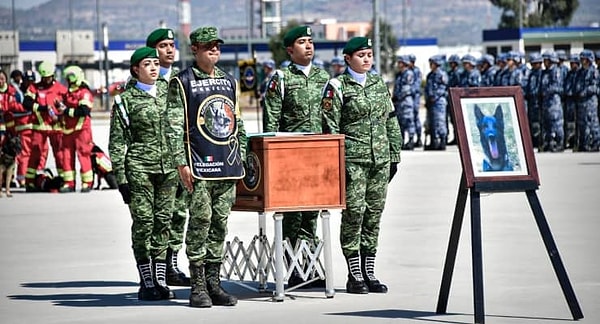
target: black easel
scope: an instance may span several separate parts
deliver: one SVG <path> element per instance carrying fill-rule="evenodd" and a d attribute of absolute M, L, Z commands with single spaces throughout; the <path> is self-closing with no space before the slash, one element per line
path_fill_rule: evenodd
<path fill-rule="evenodd" d="M 528 201 L 560 285 L 562 289 L 574 320 L 580 319 L 584 317 L 559 254 L 558 250 L 547 222 L 540 203 L 535 191 L 538 187 L 535 181 L 521 181 L 487 182 L 475 183 L 471 189 L 467 187 L 466 177 L 463 172 L 458 192 L 444 268 L 436 312 L 438 314 L 446 314 L 448 299 L 463 219 L 464 215 L 467 197 L 470 189 L 471 211 L 471 238 L 474 306 L 474 315 L 475 323 L 485 323 L 483 277 L 482 250 L 481 237 L 480 192 L 504 192 L 525 191 Z"/>

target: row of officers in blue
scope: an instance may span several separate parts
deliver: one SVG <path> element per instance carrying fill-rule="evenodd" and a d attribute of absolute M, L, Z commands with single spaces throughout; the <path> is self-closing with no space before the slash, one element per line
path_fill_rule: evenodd
<path fill-rule="evenodd" d="M 542 53 L 531 53 L 527 59 L 523 54 L 513 51 L 501 54 L 497 57 L 487 54 L 477 58 L 469 54 L 462 56 L 452 55 L 447 58 L 442 55 L 435 55 L 429 58 L 430 71 L 425 79 L 424 98 L 427 113 L 424 125 L 425 143 L 421 141 L 422 128 L 419 116 L 421 81 L 421 72 L 414 65 L 414 56 L 402 55 L 397 57 L 398 70 L 394 83 L 393 100 L 405 142 L 402 148 L 409 150 L 425 145 L 424 150 L 445 150 L 446 145 L 456 143 L 456 132 L 449 143 L 448 121 L 453 124 L 448 105 L 448 89 L 452 87 L 473 87 L 520 86 L 523 92 L 533 146 L 541 152 L 561 152 L 565 149 L 581 152 L 597 152 L 600 147 L 600 134 L 598 100 L 600 94 L 598 66 L 600 61 L 593 51 L 585 49 L 578 53 L 574 53 L 569 56 L 563 51 L 546 51 Z"/>

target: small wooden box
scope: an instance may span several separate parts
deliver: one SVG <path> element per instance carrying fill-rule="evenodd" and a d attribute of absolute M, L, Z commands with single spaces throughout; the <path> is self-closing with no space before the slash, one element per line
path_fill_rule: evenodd
<path fill-rule="evenodd" d="M 265 212 L 276 211 L 295 211 L 333 209 L 345 209 L 345 168 L 344 135 L 310 135 L 287 133 L 275 133 L 275 136 L 255 136 L 250 138 L 247 157 L 247 164 L 246 177 L 238 182 L 236 200 L 232 210 Z"/>

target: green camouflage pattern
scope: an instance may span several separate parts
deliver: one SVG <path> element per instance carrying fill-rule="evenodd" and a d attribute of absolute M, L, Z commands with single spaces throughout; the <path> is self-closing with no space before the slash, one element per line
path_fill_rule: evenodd
<path fill-rule="evenodd" d="M 132 219 L 132 225 L 131 229 L 133 253 L 136 260 L 143 260 L 152 259 L 165 260 L 170 233 L 173 203 L 174 204 L 175 194 L 178 178 L 178 173 L 174 170 L 164 173 L 148 173 L 140 171 L 127 171 L 127 180 L 129 184 L 132 199 L 129 208 Z"/>
<path fill-rule="evenodd" d="M 181 250 L 183 243 L 185 230 L 185 226 L 187 219 L 187 212 L 191 197 L 189 193 L 184 189 L 180 196 L 175 198 L 173 213 L 171 221 L 171 226 L 169 242 L 169 246 L 173 251 L 177 251 Z"/>
<path fill-rule="evenodd" d="M 263 128 L 265 132 L 303 132 L 322 133 L 322 114 L 320 104 L 323 88 L 329 79 L 329 75 L 325 70 L 312 66 L 307 76 L 293 64 L 284 69 L 277 71 L 273 76 L 267 87 L 265 100 L 264 121 Z M 284 238 L 288 238 L 294 246 L 299 238 L 314 243 L 316 239 L 317 217 L 318 211 L 304 211 L 302 212 L 289 212 L 283 213 L 284 217 L 282 226 Z"/>
<path fill-rule="evenodd" d="M 390 163 L 400 162 L 400 153 L 402 138 L 389 91 L 382 79 L 378 75 L 367 74 L 367 78 L 364 86 L 355 81 L 348 71 L 328 82 L 323 93 L 322 105 L 323 111 L 323 133 L 345 134 L 346 196 L 346 208 L 342 213 L 340 240 L 343 254 L 348 257 L 359 252 L 372 254 L 376 254 L 380 220 L 385 204 L 390 168 Z"/>
<path fill-rule="evenodd" d="M 329 79 L 329 75 L 325 70 L 312 66 L 308 77 L 293 64 L 283 70 L 276 72 L 269 83 L 267 90 L 265 101 L 265 112 L 266 116 L 263 127 L 264 132 L 308 132 L 321 133 L 322 115 L 320 104 L 323 88 Z"/>
<path fill-rule="evenodd" d="M 227 233 L 227 221 L 232 207 L 235 200 L 236 186 L 236 180 L 196 180 L 194 183 L 194 188 L 190 198 L 189 212 L 190 216 L 185 238 L 186 246 L 186 252 L 190 264 L 203 263 L 222 263 L 224 244 Z"/>
<path fill-rule="evenodd" d="M 172 166 L 161 119 L 166 108 L 166 92 L 157 86 L 157 96 L 154 97 L 134 86 L 127 89 L 121 95 L 122 109 L 115 103 L 111 113 L 109 143 L 108 147 L 113 168 L 118 184 L 129 184 L 132 200 L 129 207 L 133 222 L 132 227 L 132 247 L 136 260 L 144 260 L 152 258 L 165 259 L 171 219 L 177 181 L 177 173 Z"/>
<path fill-rule="evenodd" d="M 153 97 L 135 86 L 128 88 L 120 95 L 126 116 L 116 104 L 113 105 L 111 114 L 109 142 L 109 152 L 118 185 L 126 183 L 125 170 L 134 171 L 142 171 L 148 173 L 163 173 L 173 170 L 172 161 L 164 133 L 164 126 L 162 120 L 166 107 L 166 96 L 163 88 L 157 86 L 157 96 Z M 125 120 L 129 120 L 129 126 L 126 125 Z"/>
<path fill-rule="evenodd" d="M 194 180 L 194 191 L 187 197 L 179 200 L 188 200 L 189 214 L 187 231 L 185 235 L 186 253 L 190 264 L 196 264 L 213 262 L 218 263 L 222 262 L 224 240 L 227 233 L 227 220 L 235 200 L 236 184 L 237 180 Z M 184 144 L 184 129 L 185 111 L 187 104 L 184 91 L 178 81 L 169 82 L 167 105 L 167 109 L 164 116 L 166 126 L 165 135 L 169 144 L 170 152 L 173 166 L 188 165 Z M 247 144 L 247 139 L 239 105 L 239 86 L 236 86 L 236 120 L 238 127 L 238 137 L 241 155 L 244 160 Z M 208 74 L 192 66 L 196 79 L 211 78 Z M 225 72 L 215 67 L 215 77 L 225 77 Z M 181 212 L 182 201 L 178 201 L 175 213 Z M 186 196 L 185 192 L 182 197 Z"/>
<path fill-rule="evenodd" d="M 394 108 L 388 88 L 383 81 L 380 76 L 368 73 L 366 82 L 364 87 L 353 79 L 348 71 L 327 83 L 322 99 L 323 117 L 323 133 L 345 134 L 345 149 L 346 161 L 355 162 L 372 162 L 376 164 L 381 164 L 387 162 L 400 162 L 400 152 L 403 139 L 400 130 L 398 121 L 394 113 Z"/>

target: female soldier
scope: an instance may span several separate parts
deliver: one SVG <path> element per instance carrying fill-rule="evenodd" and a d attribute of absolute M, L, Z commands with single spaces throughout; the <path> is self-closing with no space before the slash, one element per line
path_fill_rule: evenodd
<path fill-rule="evenodd" d="M 400 161 L 400 152 L 402 138 L 388 89 L 380 76 L 368 73 L 373 63 L 372 41 L 365 37 L 354 37 L 345 45 L 343 52 L 348 68 L 342 75 L 330 80 L 326 86 L 321 104 L 324 116 L 323 123 L 323 133 L 345 134 L 346 198 L 346 208 L 342 213 L 340 236 L 342 251 L 346 259 L 349 273 L 346 287 L 348 293 L 364 294 L 370 292 L 387 293 L 388 287 L 377 280 L 374 274 L 374 269 L 380 220 L 385 203 L 388 183 L 397 171 L 397 165 Z"/>
<path fill-rule="evenodd" d="M 161 123 L 161 117 L 166 107 L 166 87 L 157 87 L 156 82 L 159 75 L 159 62 L 156 49 L 148 47 L 143 47 L 136 50 L 131 57 L 130 71 L 136 83 L 119 96 L 115 97 L 111 118 L 109 150 L 120 193 L 124 201 L 129 207 L 133 222 L 132 227 L 132 247 L 141 281 L 137 299 L 144 300 L 170 299 L 175 297 L 166 284 L 166 254 L 172 210 L 177 186 L 177 172 L 171 165 Z"/>
<path fill-rule="evenodd" d="M 80 165 L 80 175 L 82 184 L 81 191 L 83 193 L 90 192 L 93 185 L 93 174 L 91 162 L 91 152 L 93 145 L 90 113 L 93 105 L 93 95 L 84 79 L 84 72 L 79 66 L 69 66 L 63 71 L 64 77 L 68 83 L 68 91 L 64 99 L 64 105 L 59 104 L 59 109 L 62 114 L 63 120 L 63 134 L 62 147 L 63 167 L 63 175 L 64 185 L 59 192 L 71 192 L 75 191 L 75 158 L 76 154 Z"/>

